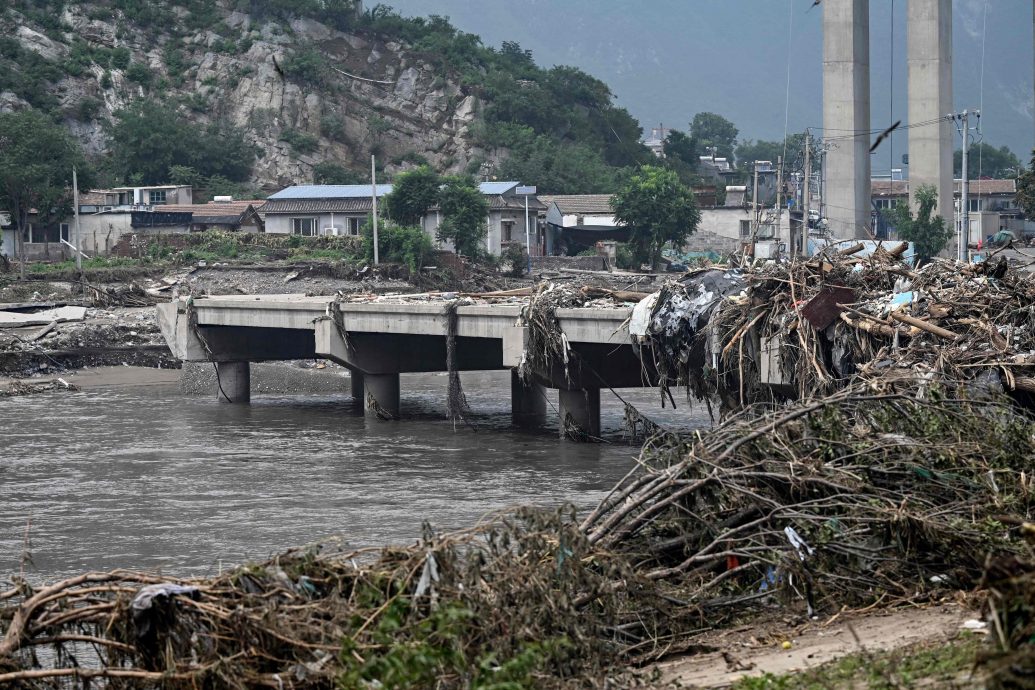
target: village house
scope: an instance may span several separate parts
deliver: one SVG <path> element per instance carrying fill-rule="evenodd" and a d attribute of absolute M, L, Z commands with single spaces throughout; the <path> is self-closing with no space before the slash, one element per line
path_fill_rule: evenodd
<path fill-rule="evenodd" d="M 1004 229 L 1012 230 L 1019 235 L 1024 233 L 1029 225 L 1022 217 L 1023 213 L 1016 201 L 1016 179 L 983 179 L 970 181 L 968 189 L 968 203 L 970 214 L 970 225 L 969 242 L 975 244 Z M 893 209 L 908 202 L 909 190 L 909 180 L 873 179 L 871 183 L 871 215 L 875 237 L 879 239 L 896 239 L 892 215 Z M 962 180 L 956 179 L 954 183 L 955 199 L 960 200 L 962 189 Z M 954 219 L 947 219 L 952 224 Z"/>

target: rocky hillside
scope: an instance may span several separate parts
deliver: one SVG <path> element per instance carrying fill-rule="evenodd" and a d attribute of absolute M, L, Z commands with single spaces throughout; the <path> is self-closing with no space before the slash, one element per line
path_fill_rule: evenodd
<path fill-rule="evenodd" d="M 34 107 L 53 114 L 75 134 L 88 154 L 101 159 L 111 146 L 106 128 L 117 112 L 139 98 L 165 103 L 200 127 L 214 122 L 231 123 L 258 151 L 250 181 L 266 189 L 313 179 L 313 167 L 325 160 L 358 172 L 368 169 L 371 152 L 390 171 L 426 161 L 440 171 L 453 172 L 492 168 L 516 149 L 543 158 L 543 136 L 553 145 L 593 147 L 592 133 L 614 140 L 615 156 L 603 146 L 579 154 L 607 167 L 629 165 L 639 158 L 638 125 L 622 110 L 613 108 L 607 86 L 573 69 L 540 70 L 521 49 L 496 52 L 439 19 L 408 21 L 379 7 L 364 14 L 348 0 L 97 0 L 89 3 L 55 0 L 11 0 L 0 15 L 0 81 L 0 111 Z M 560 111 L 561 118 L 545 115 L 551 108 Z"/>

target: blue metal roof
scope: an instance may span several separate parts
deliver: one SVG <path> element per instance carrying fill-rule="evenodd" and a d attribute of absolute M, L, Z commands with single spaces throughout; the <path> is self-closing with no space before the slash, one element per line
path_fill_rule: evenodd
<path fill-rule="evenodd" d="M 271 200 L 296 199 L 346 199 L 371 197 L 371 185 L 296 185 L 288 187 L 268 197 Z M 376 193 L 378 197 L 390 194 L 392 190 L 392 184 L 378 184 Z"/>
<path fill-rule="evenodd" d="M 483 182 L 479 184 L 479 191 L 484 195 L 498 195 L 506 193 L 520 184 L 518 181 L 502 181 L 500 182 Z"/>

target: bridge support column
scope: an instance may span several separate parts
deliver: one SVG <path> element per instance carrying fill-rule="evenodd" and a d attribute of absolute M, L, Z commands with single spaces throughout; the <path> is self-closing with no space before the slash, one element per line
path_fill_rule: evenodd
<path fill-rule="evenodd" d="M 512 420 L 515 426 L 528 428 L 542 426 L 546 420 L 546 400 L 544 387 L 536 382 L 524 382 L 515 370 L 511 370 L 511 386 Z"/>
<path fill-rule="evenodd" d="M 591 388 L 581 390 L 571 390 L 559 389 L 560 432 L 562 437 L 567 437 L 576 440 L 584 440 L 584 437 L 600 437 L 600 388 Z"/>
<path fill-rule="evenodd" d="M 353 399 L 361 402 L 365 402 L 365 393 L 364 376 L 361 372 L 350 370 L 350 376 L 351 392 Z"/>
<path fill-rule="evenodd" d="M 235 403 L 250 403 L 250 366 L 248 361 L 232 361 L 230 362 L 216 362 L 217 384 L 217 397 L 220 402 Z"/>
<path fill-rule="evenodd" d="M 399 417 L 400 407 L 400 374 L 362 374 L 363 386 L 365 390 L 364 407 L 366 415 L 386 419 L 394 419 Z"/>

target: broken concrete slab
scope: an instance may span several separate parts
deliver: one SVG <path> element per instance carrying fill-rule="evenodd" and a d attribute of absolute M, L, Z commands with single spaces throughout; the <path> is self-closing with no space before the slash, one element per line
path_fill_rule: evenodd
<path fill-rule="evenodd" d="M 35 313 L 0 312 L 0 328 L 17 328 L 29 326 L 46 326 L 53 322 L 83 321 L 86 315 L 87 307 L 75 306 L 66 306 Z"/>

